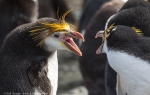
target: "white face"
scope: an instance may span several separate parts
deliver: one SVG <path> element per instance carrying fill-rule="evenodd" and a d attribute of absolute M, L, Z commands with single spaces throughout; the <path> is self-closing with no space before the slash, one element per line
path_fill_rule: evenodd
<path fill-rule="evenodd" d="M 61 38 L 62 38 L 64 34 L 60 32 L 54 32 L 50 37 L 45 40 L 44 45 L 46 46 L 45 49 L 49 51 L 60 50 L 69 50 L 64 44 L 61 40 Z"/>

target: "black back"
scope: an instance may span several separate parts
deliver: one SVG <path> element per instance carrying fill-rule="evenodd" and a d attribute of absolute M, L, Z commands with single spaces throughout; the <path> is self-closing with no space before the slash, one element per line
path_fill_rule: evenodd
<path fill-rule="evenodd" d="M 49 93 L 51 90 L 51 86 L 50 82 L 47 77 L 47 60 L 50 55 L 51 57 L 51 52 L 45 51 L 44 46 L 44 45 L 41 47 L 36 45 L 40 42 L 33 40 L 32 36 L 28 36 L 32 33 L 28 32 L 33 28 L 30 28 L 36 25 L 39 25 L 39 23 L 35 22 L 36 23 L 31 23 L 22 25 L 18 27 L 8 34 L 8 35 L 4 41 L 4 42 L 0 51 L 0 85 L 1 83 L 0 90 L 0 95 L 2 95 L 6 92 L 17 93 L 33 93 L 35 89 L 35 87 L 39 89 L 41 92 L 45 93 Z M 45 22 L 57 22 L 57 20 L 49 18 L 43 18 L 45 19 L 41 19 L 38 21 Z"/>

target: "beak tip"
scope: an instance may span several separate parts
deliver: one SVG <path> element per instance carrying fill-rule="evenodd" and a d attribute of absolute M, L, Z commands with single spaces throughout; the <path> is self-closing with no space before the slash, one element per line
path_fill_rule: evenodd
<path fill-rule="evenodd" d="M 82 52 L 78 55 L 81 56 L 82 56 Z"/>
<path fill-rule="evenodd" d="M 99 54 L 97 50 L 96 53 L 97 54 Z"/>
<path fill-rule="evenodd" d="M 82 56 L 82 53 L 76 55 L 81 56 Z"/>
<path fill-rule="evenodd" d="M 85 39 L 81 40 L 84 42 L 85 42 Z"/>
<path fill-rule="evenodd" d="M 104 32 L 105 31 L 101 30 L 97 32 L 95 36 L 95 38 L 102 37 L 102 36 Z"/>

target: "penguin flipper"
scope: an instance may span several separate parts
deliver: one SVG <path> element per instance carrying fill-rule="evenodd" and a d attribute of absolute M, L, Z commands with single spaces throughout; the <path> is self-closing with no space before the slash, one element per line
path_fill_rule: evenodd
<path fill-rule="evenodd" d="M 117 74 L 111 67 L 108 62 L 107 62 L 105 70 L 105 83 L 106 91 L 107 95 L 117 95 L 116 87 L 117 85 Z"/>
<path fill-rule="evenodd" d="M 51 93 L 51 84 L 47 76 L 47 73 L 48 69 L 46 64 L 45 61 L 41 60 L 43 61 L 40 61 L 36 62 L 38 61 L 33 61 L 31 65 L 27 70 L 27 73 L 29 78 L 31 82 L 41 93 L 45 95 L 45 94 L 48 95 Z"/>

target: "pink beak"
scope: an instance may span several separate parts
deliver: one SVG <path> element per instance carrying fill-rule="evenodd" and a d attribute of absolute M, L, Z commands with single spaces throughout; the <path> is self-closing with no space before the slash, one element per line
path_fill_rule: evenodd
<path fill-rule="evenodd" d="M 65 33 L 64 39 L 63 37 L 64 43 L 67 47 L 68 48 L 75 53 L 80 56 L 82 56 L 82 53 L 79 48 L 75 43 L 72 38 L 76 38 L 81 39 L 84 43 L 84 37 L 82 36 L 83 35 L 78 32 L 70 32 L 66 34 Z"/>
<path fill-rule="evenodd" d="M 100 32 L 99 30 L 96 34 L 95 38 L 102 37 L 104 32 L 102 29 Z M 96 54 L 101 54 L 102 53 L 103 45 L 102 43 L 98 49 L 97 48 Z"/>

